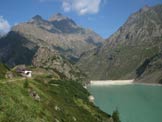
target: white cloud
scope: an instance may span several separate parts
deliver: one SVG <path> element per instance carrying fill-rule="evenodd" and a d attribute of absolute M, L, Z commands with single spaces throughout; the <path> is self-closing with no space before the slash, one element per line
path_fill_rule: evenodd
<path fill-rule="evenodd" d="M 101 0 L 62 0 L 62 6 L 65 12 L 74 11 L 76 11 L 79 15 L 92 14 L 98 13 L 98 12 L 100 8 Z"/>
<path fill-rule="evenodd" d="M 65 12 L 67 12 L 71 11 L 72 8 L 70 7 L 72 6 L 70 2 L 64 1 L 63 0 L 62 6 Z"/>
<path fill-rule="evenodd" d="M 10 25 L 7 20 L 4 19 L 3 16 L 0 16 L 0 32 L 1 34 L 5 34 L 9 32 L 10 30 Z"/>

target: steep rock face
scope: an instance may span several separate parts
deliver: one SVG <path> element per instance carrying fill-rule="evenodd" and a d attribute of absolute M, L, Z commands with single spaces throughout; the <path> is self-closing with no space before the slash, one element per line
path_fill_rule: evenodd
<path fill-rule="evenodd" d="M 61 53 L 66 57 L 70 59 L 77 58 L 84 52 L 86 51 L 94 48 L 101 44 L 103 40 L 100 36 L 91 30 L 87 29 L 85 29 L 79 26 L 71 19 L 60 14 L 56 14 L 48 20 L 44 20 L 41 16 L 37 15 L 30 20 L 29 22 L 23 23 L 20 24 L 12 28 L 12 32 L 13 31 L 20 34 L 21 35 L 34 43 L 38 44 L 40 46 L 44 46 L 52 48 L 59 51 Z"/>
<path fill-rule="evenodd" d="M 132 79 L 134 78 L 139 79 L 139 77 L 136 71 L 143 63 L 146 59 L 150 58 L 157 54 L 159 54 L 162 50 L 162 40 L 161 42 L 162 36 L 162 5 L 158 5 L 154 7 L 148 7 L 146 6 L 130 16 L 126 22 L 122 27 L 120 27 L 118 31 L 105 41 L 105 42 L 102 46 L 98 48 L 88 52 L 83 55 L 77 65 L 84 71 L 86 72 L 90 79 Z M 150 81 L 151 82 L 159 82 L 156 80 L 160 78 L 155 78 Z M 143 82 L 147 82 L 146 79 L 145 81 L 141 81 Z M 157 59 L 161 61 L 161 58 Z M 156 68 L 153 69 L 156 70 Z M 159 75 L 156 76 L 159 77 Z"/>
<path fill-rule="evenodd" d="M 43 47 L 39 48 L 34 56 L 33 61 L 32 59 L 32 64 L 37 67 L 45 68 L 46 69 L 50 69 L 52 70 L 61 76 L 62 76 L 62 80 L 64 77 L 64 79 L 68 79 L 77 80 L 84 78 L 81 72 L 66 59 L 62 57 L 59 53 L 53 50 L 49 49 L 46 47 Z"/>

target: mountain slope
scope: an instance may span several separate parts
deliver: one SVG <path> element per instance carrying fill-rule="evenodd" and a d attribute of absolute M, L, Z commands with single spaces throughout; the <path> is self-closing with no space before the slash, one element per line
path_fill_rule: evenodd
<path fill-rule="evenodd" d="M 79 80 L 83 80 L 83 78 L 85 78 L 84 74 L 80 72 L 80 70 L 69 62 L 66 58 L 62 57 L 59 53 L 53 50 L 51 50 L 45 47 L 42 47 L 38 49 L 36 54 L 34 56 L 32 62 L 33 66 L 38 67 L 39 67 L 52 70 L 57 73 L 61 75 L 61 79 L 66 79 Z"/>
<path fill-rule="evenodd" d="M 83 55 L 77 65 L 84 71 L 88 74 L 90 80 L 91 79 L 95 79 L 93 80 L 100 79 L 138 79 L 138 75 L 136 71 L 143 63 L 146 59 L 150 58 L 157 54 L 161 53 L 162 49 L 162 40 L 161 42 L 162 34 L 162 5 L 156 5 L 158 6 L 150 7 L 146 6 L 130 16 L 124 25 L 118 29 L 119 30 L 115 33 L 109 38 L 108 38 L 102 46 L 98 48 L 88 52 Z M 160 79 L 158 78 L 154 78 L 149 81 L 144 80 L 143 82 L 160 82 L 156 79 Z M 157 77 L 161 77 L 158 74 Z"/>
<path fill-rule="evenodd" d="M 32 65 L 36 67 L 40 67 L 47 68 L 53 70 L 54 74 L 56 72 L 62 75 L 61 79 L 69 79 L 78 80 L 84 77 L 85 77 L 82 73 L 65 58 L 57 51 L 54 50 L 47 47 L 39 47 L 37 43 L 35 42 L 33 42 L 19 34 L 12 31 L 12 32 L 9 33 L 8 36 L 2 38 L 2 40 L 0 40 L 0 60 L 4 63 L 8 65 L 9 67 L 13 67 L 17 65 L 23 64 L 28 65 Z"/>

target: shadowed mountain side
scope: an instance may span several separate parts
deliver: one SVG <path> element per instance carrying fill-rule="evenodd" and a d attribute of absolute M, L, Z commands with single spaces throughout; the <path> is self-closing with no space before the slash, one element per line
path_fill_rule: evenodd
<path fill-rule="evenodd" d="M 26 38 L 17 33 L 11 31 L 8 35 L 0 39 L 0 57 L 1 61 L 7 64 L 8 66 L 12 67 L 18 64 L 23 64 L 30 65 L 32 63 L 33 55 L 34 57 L 36 50 L 37 52 L 38 46 L 36 44 L 30 41 Z"/>

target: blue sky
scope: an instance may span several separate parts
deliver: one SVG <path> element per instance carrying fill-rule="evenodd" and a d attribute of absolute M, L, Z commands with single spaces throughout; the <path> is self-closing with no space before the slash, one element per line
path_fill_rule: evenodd
<path fill-rule="evenodd" d="M 0 0 L 0 31 L 8 31 L 10 27 L 21 22 L 25 22 L 35 15 L 40 14 L 43 18 L 47 19 L 54 14 L 58 12 L 59 12 L 71 18 L 78 24 L 84 27 L 89 28 L 90 28 L 99 34 L 104 38 L 108 37 L 113 33 L 127 20 L 128 16 L 140 9 L 142 7 L 146 5 L 153 6 L 157 4 L 162 4 L 162 0 Z"/>

